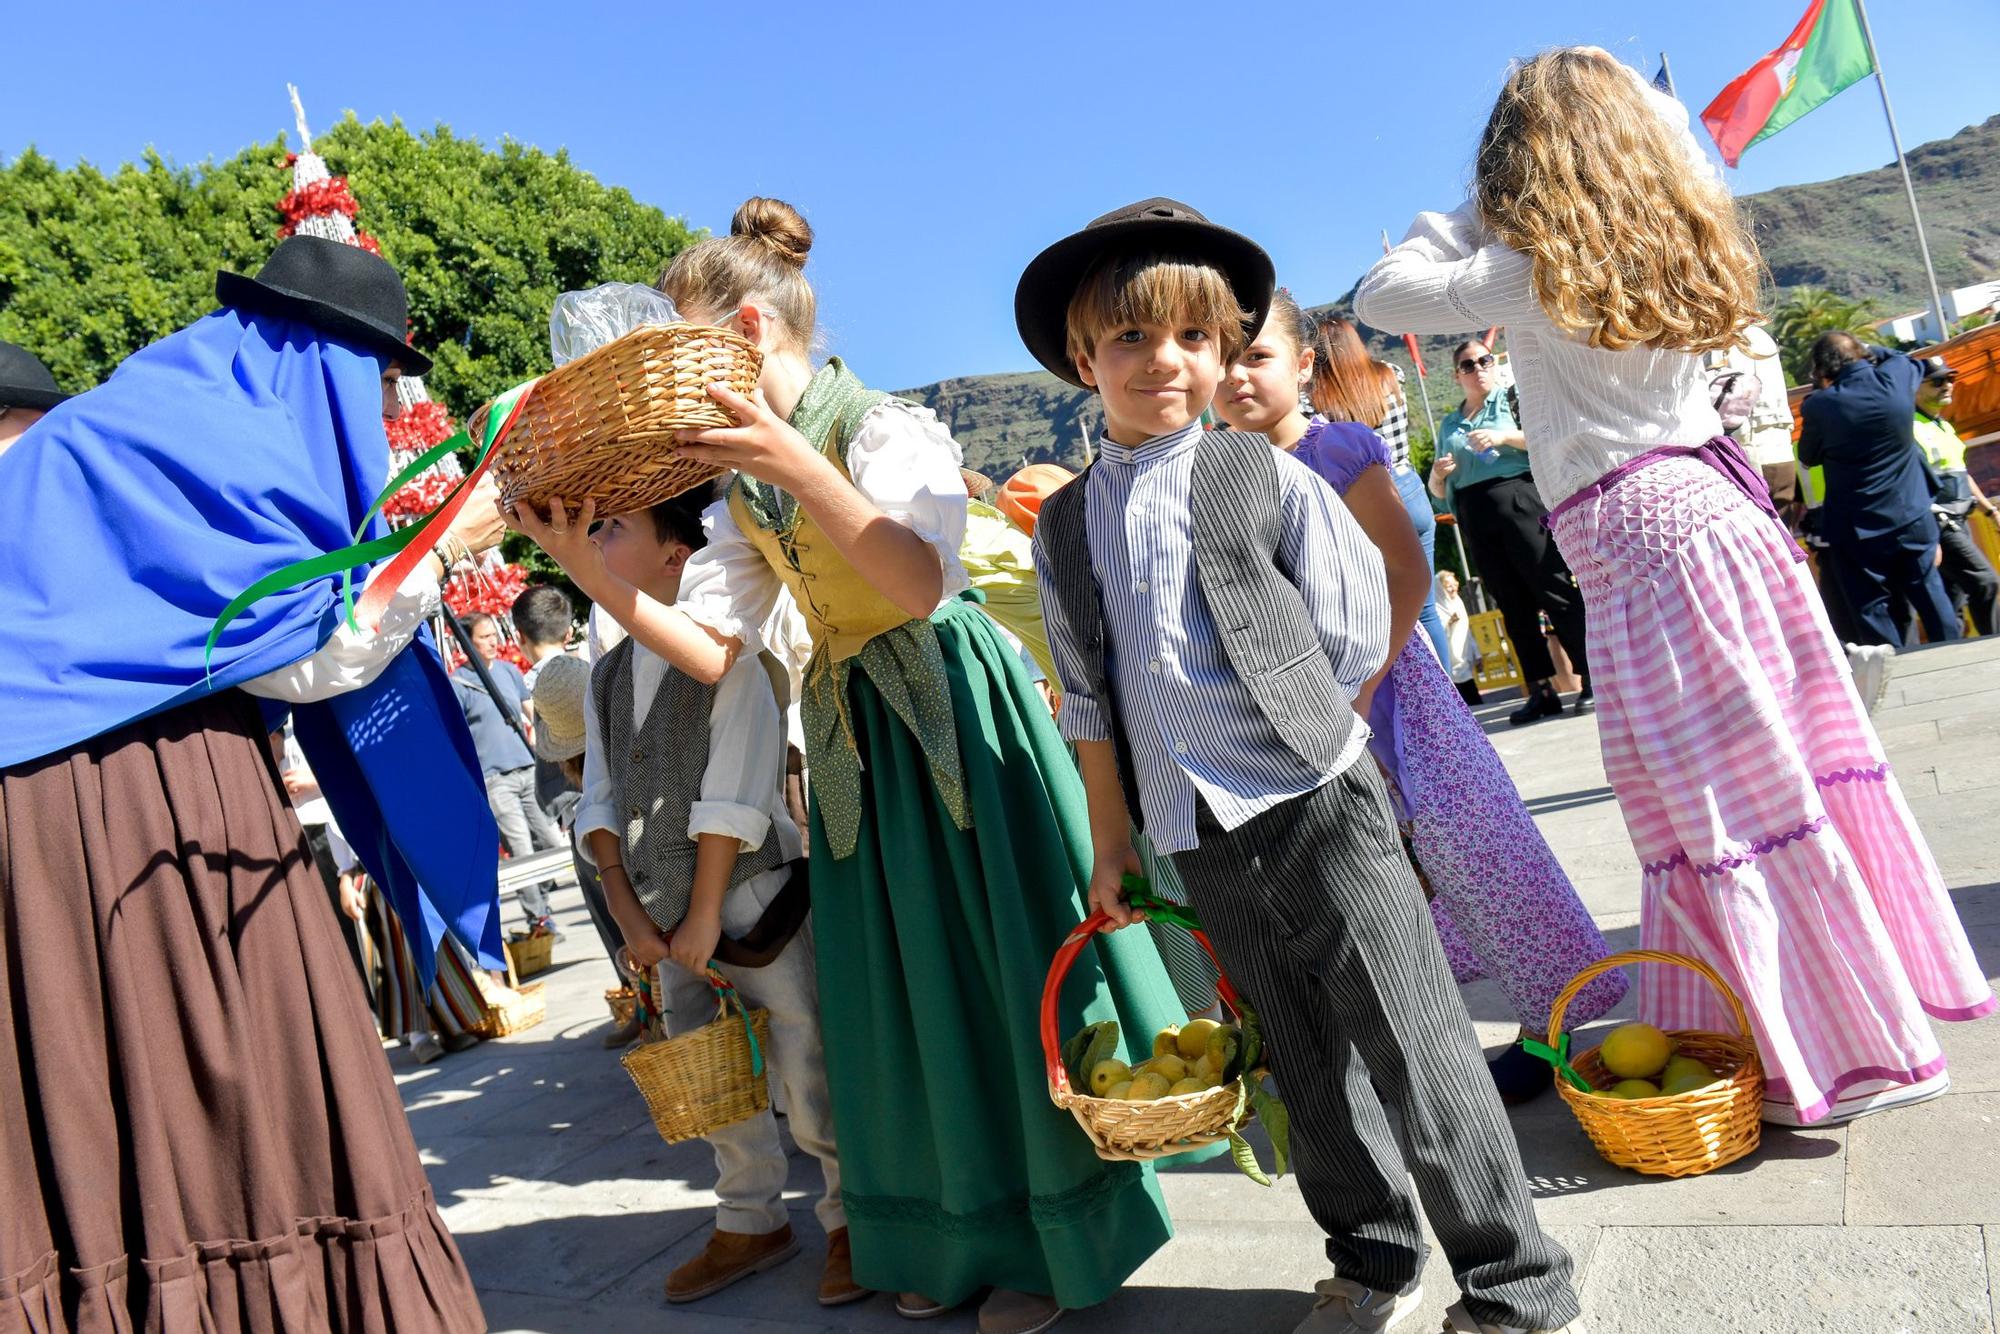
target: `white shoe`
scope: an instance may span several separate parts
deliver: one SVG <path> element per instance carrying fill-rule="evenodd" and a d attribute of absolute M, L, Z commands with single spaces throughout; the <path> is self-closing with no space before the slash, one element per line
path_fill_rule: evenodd
<path fill-rule="evenodd" d="M 1548 1328 L 1499 1325 L 1475 1320 L 1462 1302 L 1447 1308 L 1443 1334 L 1587 1334 L 1584 1322 L 1579 1318 L 1559 1327 Z"/>
<path fill-rule="evenodd" d="M 1392 1328 L 1416 1312 L 1421 1300 L 1420 1289 L 1414 1287 L 1402 1294 L 1373 1290 L 1355 1281 L 1336 1277 L 1315 1283 L 1317 1299 L 1312 1312 L 1294 1329 L 1294 1334 L 1374 1334 Z"/>
<path fill-rule="evenodd" d="M 1842 1092 L 1824 1117 L 1809 1123 L 1801 1122 L 1795 1105 L 1765 1100 L 1761 1116 L 1764 1123 L 1788 1127 L 1821 1128 L 1842 1124 L 1869 1115 L 1938 1098 L 1949 1092 L 1951 1086 L 1948 1072 L 1940 1072 L 1932 1077 L 1913 1083 L 1902 1083 L 1886 1080 L 1865 1081 Z"/>
<path fill-rule="evenodd" d="M 424 1031 L 411 1033 L 406 1036 L 406 1046 L 413 1061 L 418 1064 L 428 1064 L 442 1058 L 445 1053 L 445 1049 L 434 1032 Z"/>

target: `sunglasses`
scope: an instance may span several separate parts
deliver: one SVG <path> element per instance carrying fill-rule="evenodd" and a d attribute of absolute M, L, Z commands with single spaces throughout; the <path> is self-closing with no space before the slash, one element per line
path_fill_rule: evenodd
<path fill-rule="evenodd" d="M 1476 358 L 1466 358 L 1457 362 L 1457 371 L 1462 374 L 1471 374 L 1478 370 L 1491 369 L 1496 363 L 1496 359 L 1493 354 L 1489 353 Z"/>

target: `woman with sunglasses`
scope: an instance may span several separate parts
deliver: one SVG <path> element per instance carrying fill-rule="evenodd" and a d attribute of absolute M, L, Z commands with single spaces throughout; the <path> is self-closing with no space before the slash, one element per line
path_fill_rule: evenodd
<path fill-rule="evenodd" d="M 1499 391 L 1495 358 L 1484 341 L 1469 339 L 1455 349 L 1452 360 L 1465 399 L 1442 423 L 1428 487 L 1453 513 L 1466 551 L 1500 609 L 1526 681 L 1526 702 L 1508 715 L 1510 724 L 1519 725 L 1561 713 L 1563 706 L 1550 681 L 1556 671 L 1536 614 L 1546 612 L 1561 644 L 1584 682 L 1575 706 L 1581 711 L 1592 700 L 1585 648 L 1584 612 L 1574 579 L 1543 524 L 1548 512 L 1536 487 L 1513 390 Z"/>

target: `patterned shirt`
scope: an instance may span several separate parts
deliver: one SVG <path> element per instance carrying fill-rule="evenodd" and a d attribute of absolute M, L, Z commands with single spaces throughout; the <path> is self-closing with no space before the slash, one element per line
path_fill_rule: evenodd
<path fill-rule="evenodd" d="M 1194 573 L 1189 498 L 1195 449 L 1202 428 L 1199 422 L 1131 449 L 1103 439 L 1087 482 L 1085 527 L 1104 614 L 1106 673 L 1117 685 L 1118 720 L 1130 745 L 1147 835 L 1163 853 L 1197 847 L 1196 818 L 1202 802 L 1225 828 L 1234 829 L 1265 809 L 1318 788 L 1361 756 L 1370 733 L 1359 720 L 1331 770 L 1319 773 L 1281 741 L 1232 667 Z M 1334 492 L 1289 455 L 1277 455 L 1282 527 L 1276 559 L 1295 576 L 1306 609 L 1338 682 L 1350 698 L 1381 665 L 1386 652 L 1388 597 L 1378 554 Z M 1065 692 L 1060 728 L 1071 741 L 1111 739 L 1101 702 L 1089 696 L 1073 645 L 1052 644 Z"/>

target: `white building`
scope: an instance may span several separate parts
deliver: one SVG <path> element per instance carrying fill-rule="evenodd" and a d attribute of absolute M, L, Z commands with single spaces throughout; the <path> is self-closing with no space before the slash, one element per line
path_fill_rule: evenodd
<path fill-rule="evenodd" d="M 1876 326 L 1891 342 L 1930 344 L 1942 341 L 1945 334 L 1937 328 L 1930 309 L 1926 308 L 1877 322 Z M 2000 304 L 2000 278 L 1943 293 L 1947 323 L 1953 324 L 1970 315 Z"/>

